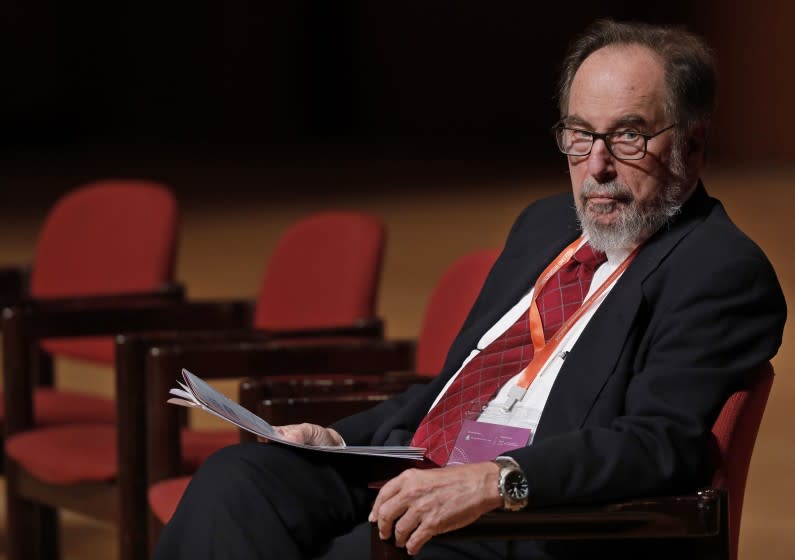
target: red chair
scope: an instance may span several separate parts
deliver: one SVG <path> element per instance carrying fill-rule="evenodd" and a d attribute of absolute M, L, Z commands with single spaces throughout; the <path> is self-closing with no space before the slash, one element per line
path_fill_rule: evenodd
<path fill-rule="evenodd" d="M 378 218 L 366 214 L 339 211 L 318 213 L 300 220 L 281 237 L 270 257 L 259 294 L 254 316 L 254 329 L 283 330 L 347 326 L 358 322 L 371 321 L 375 318 L 375 306 L 383 258 L 385 239 L 384 226 Z"/>
<path fill-rule="evenodd" d="M 766 363 L 752 379 L 747 387 L 734 393 L 727 401 L 713 427 L 713 448 L 716 468 L 710 488 L 689 495 L 643 498 L 605 505 L 548 508 L 518 512 L 490 512 L 469 526 L 434 538 L 448 540 L 460 539 L 553 540 L 655 539 L 649 546 L 658 539 L 679 539 L 683 552 L 692 553 L 705 560 L 736 560 L 743 500 L 748 469 L 754 445 L 774 377 L 772 365 Z M 395 547 L 393 542 L 383 541 L 378 537 L 377 526 L 373 526 L 371 541 L 373 560 L 392 560 L 409 558 L 404 549 Z"/>
<path fill-rule="evenodd" d="M 158 340 L 200 340 L 204 344 L 229 338 L 233 340 L 266 340 L 279 334 L 269 329 L 280 328 L 292 336 L 346 333 L 381 334 L 381 327 L 374 314 L 374 305 L 383 252 L 384 232 L 380 221 L 368 215 L 336 212 L 314 215 L 296 224 L 279 241 L 271 258 L 256 306 L 245 313 L 237 313 L 243 305 L 225 304 L 235 310 L 236 321 L 219 322 L 217 327 L 234 326 L 232 331 L 162 332 L 134 336 L 135 327 L 117 338 L 117 365 L 118 425 L 88 422 L 31 431 L 16 435 L 8 443 L 8 453 L 19 467 L 21 484 L 19 493 L 42 508 L 65 507 L 88 515 L 119 522 L 121 558 L 139 558 L 145 554 L 146 530 L 144 431 L 145 416 L 143 402 L 145 380 L 139 368 L 148 344 Z M 183 461 L 185 469 L 192 469 L 217 448 L 237 440 L 236 431 L 206 432 L 184 431 L 185 454 Z M 171 318 L 161 318 L 160 328 L 167 330 L 185 324 L 176 319 L 182 315 L 196 316 L 195 310 L 200 304 L 186 303 L 170 308 Z M 20 529 L 8 538 L 15 543 L 55 542 L 52 526 L 42 528 L 39 538 Z M 187 328 L 208 327 L 208 321 L 203 319 Z M 57 544 L 49 545 L 44 555 L 51 555 Z M 247 330 L 239 317 L 249 317 Z M 149 330 L 159 325 L 149 322 Z"/>
<path fill-rule="evenodd" d="M 203 377 L 230 372 L 229 365 L 234 363 L 233 370 L 264 376 L 250 379 L 241 384 L 241 402 L 276 424 L 297 420 L 327 424 L 332 419 L 356 412 L 406 388 L 411 383 L 426 381 L 440 371 L 448 349 L 460 328 L 499 252 L 494 248 L 472 253 L 458 259 L 447 269 L 431 294 L 417 341 L 358 341 L 330 346 L 307 345 L 297 346 L 275 343 L 247 347 L 230 345 L 213 348 L 164 347 L 148 357 L 153 382 L 150 386 L 151 413 L 157 415 L 150 425 L 158 427 L 149 434 L 150 480 L 149 503 L 157 521 L 152 528 L 152 544 L 156 543 L 161 525 L 170 519 L 190 479 L 186 476 L 180 477 L 173 451 L 176 439 L 164 437 L 176 426 L 175 407 L 160 406 L 174 379 L 168 373 L 180 364 L 195 365 L 195 372 Z"/>
<path fill-rule="evenodd" d="M 17 296 L 4 298 L 4 305 L 15 305 L 3 310 L 4 378 L 5 392 L 2 413 L 7 443 L 33 426 L 46 427 L 89 421 L 111 425 L 115 420 L 115 405 L 111 399 L 84 393 L 58 390 L 52 387 L 54 357 L 66 356 L 112 365 L 114 357 L 113 338 L 81 337 L 69 340 L 52 338 L 68 330 L 49 312 L 90 308 L 111 307 L 121 312 L 146 305 L 159 307 L 182 298 L 182 289 L 173 283 L 177 227 L 177 203 L 166 186 L 151 181 L 118 179 L 98 181 L 73 190 L 59 200 L 48 214 L 39 237 L 31 270 L 4 269 L 5 285 L 16 285 Z M 34 524 L 29 505 L 20 500 L 16 487 L 18 470 L 11 458 L 7 472 L 9 533 L 16 527 Z M 41 327 L 35 336 L 27 336 L 37 323 Z M 31 328 L 24 333 L 18 328 L 22 323 Z M 77 334 L 92 334 L 102 332 L 90 329 Z M 19 551 L 18 557 L 31 551 Z"/>
<path fill-rule="evenodd" d="M 6 284 L 15 284 L 17 295 L 4 297 L 6 305 L 35 301 L 93 296 L 179 292 L 173 281 L 177 226 L 177 204 L 171 192 L 164 186 L 153 182 L 137 180 L 110 180 L 96 182 L 73 190 L 59 200 L 47 216 L 39 236 L 31 271 L 4 269 Z M 64 340 L 52 339 L 41 341 L 42 353 L 38 356 L 40 388 L 35 391 L 35 423 L 40 426 L 61 424 L 79 421 L 115 422 L 115 407 L 113 400 L 82 393 L 59 391 L 52 388 L 52 356 L 79 358 L 102 364 L 112 364 L 114 356 L 112 337 Z M 0 407 L 0 418 L 4 418 L 4 410 Z"/>
<path fill-rule="evenodd" d="M 736 560 L 738 548 L 741 517 L 748 471 L 757 435 L 772 386 L 774 378 L 774 372 L 771 364 L 765 364 L 748 387 L 735 393 L 725 404 L 713 428 L 716 471 L 712 481 L 712 487 L 725 490 L 729 495 L 728 527 L 722 527 L 723 534 L 729 537 L 730 560 Z"/>

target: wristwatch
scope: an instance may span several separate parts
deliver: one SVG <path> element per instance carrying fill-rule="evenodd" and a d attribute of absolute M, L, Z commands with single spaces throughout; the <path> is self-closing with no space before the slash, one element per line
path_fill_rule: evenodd
<path fill-rule="evenodd" d="M 502 509 L 510 511 L 517 511 L 522 509 L 528 505 L 529 487 L 527 478 L 517 462 L 512 458 L 508 456 L 500 456 L 493 460 L 500 467 L 498 485 L 498 490 L 499 494 L 503 499 L 503 504 Z"/>

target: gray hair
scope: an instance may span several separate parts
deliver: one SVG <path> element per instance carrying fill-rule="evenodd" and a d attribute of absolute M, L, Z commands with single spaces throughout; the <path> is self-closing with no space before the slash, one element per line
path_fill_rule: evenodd
<path fill-rule="evenodd" d="M 608 19 L 600 19 L 591 24 L 571 45 L 564 62 L 559 84 L 559 106 L 561 118 L 567 115 L 571 84 L 577 71 L 586 58 L 599 49 L 615 45 L 637 45 L 647 48 L 660 57 L 663 62 L 667 87 L 665 110 L 667 115 L 676 125 L 674 135 L 674 146 L 683 149 L 687 134 L 691 127 L 698 124 L 708 126 L 716 105 L 717 78 L 713 57 L 709 48 L 700 37 L 682 29 L 634 22 L 618 22 Z"/>

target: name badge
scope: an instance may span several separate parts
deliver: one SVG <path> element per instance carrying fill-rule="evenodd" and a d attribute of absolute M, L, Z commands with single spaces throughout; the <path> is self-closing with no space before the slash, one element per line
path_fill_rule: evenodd
<path fill-rule="evenodd" d="M 454 447 L 450 455 L 447 465 L 466 464 L 492 460 L 508 451 L 526 446 L 532 435 L 532 430 L 528 428 L 509 426 L 476 421 L 466 418 L 463 422 Z"/>

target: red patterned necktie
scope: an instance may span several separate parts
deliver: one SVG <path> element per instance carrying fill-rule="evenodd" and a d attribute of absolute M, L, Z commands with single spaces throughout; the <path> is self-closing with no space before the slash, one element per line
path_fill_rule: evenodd
<path fill-rule="evenodd" d="M 438 465 L 446 464 L 467 412 L 473 410 L 478 411 L 493 398 L 497 391 L 509 380 L 524 369 L 533 358 L 534 352 L 526 312 L 515 323 L 471 360 L 467 364 L 433 409 L 423 419 L 413 437 L 410 445 L 427 448 L 426 457 Z M 589 244 L 585 244 L 575 254 L 545 285 L 536 299 L 543 326 L 545 339 L 549 340 L 560 327 L 581 305 L 589 289 L 595 269 L 607 259 L 604 253 L 594 251 Z"/>

